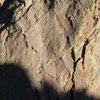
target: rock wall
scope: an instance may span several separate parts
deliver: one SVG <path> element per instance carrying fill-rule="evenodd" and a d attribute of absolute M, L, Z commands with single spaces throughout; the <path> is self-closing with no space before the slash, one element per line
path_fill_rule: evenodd
<path fill-rule="evenodd" d="M 13 63 L 21 65 L 28 75 L 33 84 L 39 89 L 42 87 L 42 82 L 46 81 L 54 86 L 57 92 L 65 92 L 71 90 L 77 90 L 86 89 L 87 94 L 97 96 L 95 97 L 100 98 L 100 82 L 99 63 L 100 59 L 99 55 L 99 51 L 100 43 L 99 45 L 100 37 L 99 33 L 100 29 L 99 15 L 100 11 L 100 1 L 98 0 L 32 0 L 17 0 L 13 1 L 9 0 L 0 1 L 1 5 L 0 8 L 0 63 Z"/>

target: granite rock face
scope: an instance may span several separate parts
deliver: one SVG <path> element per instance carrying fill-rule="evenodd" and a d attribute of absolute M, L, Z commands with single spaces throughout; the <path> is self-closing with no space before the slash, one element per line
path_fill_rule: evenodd
<path fill-rule="evenodd" d="M 100 43 L 99 45 L 100 39 L 100 19 L 99 21 L 100 15 L 100 0 L 11 0 L 4 0 L 6 1 L 1 0 L 0 13 L 0 63 L 13 63 L 22 65 L 24 70 L 26 71 L 33 85 L 35 85 L 40 90 L 44 81 L 45 81 L 53 85 L 53 86 L 57 92 L 66 92 L 72 89 L 77 90 L 86 89 L 87 94 L 97 96 L 95 97 L 100 98 L 100 55 Z"/>

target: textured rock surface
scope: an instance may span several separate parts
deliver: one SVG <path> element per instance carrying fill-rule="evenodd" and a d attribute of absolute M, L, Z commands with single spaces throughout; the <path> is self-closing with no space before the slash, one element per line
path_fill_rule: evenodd
<path fill-rule="evenodd" d="M 100 49 L 99 51 L 100 46 L 99 41 L 100 43 L 100 23 L 99 19 L 100 15 L 100 1 L 98 0 L 32 0 L 25 0 L 25 2 L 22 0 L 16 0 L 12 2 L 9 0 L 2 1 L 1 0 L 0 15 L 0 63 L 16 63 L 22 65 L 26 71 L 30 78 L 32 82 L 37 88 L 41 88 L 43 81 L 46 81 L 54 86 L 57 91 L 60 92 L 69 91 L 72 87 L 76 90 L 85 89 L 87 90 L 87 94 L 94 95 L 100 99 L 100 67 L 99 69 L 100 61 Z"/>

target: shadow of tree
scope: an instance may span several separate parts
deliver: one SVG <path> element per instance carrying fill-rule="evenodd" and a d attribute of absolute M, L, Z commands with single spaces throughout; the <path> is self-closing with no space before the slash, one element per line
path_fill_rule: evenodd
<path fill-rule="evenodd" d="M 1 64 L 0 67 L 0 100 L 72 100 L 71 98 L 71 96 L 74 96 L 74 99 L 73 100 L 97 100 L 96 98 L 92 96 L 88 96 L 86 93 L 86 90 L 81 90 L 81 92 L 77 91 L 74 91 L 74 95 L 71 95 L 70 91 L 66 93 L 57 93 L 54 87 L 48 83 L 46 82 L 43 83 L 43 86 L 41 90 L 37 90 L 36 88 L 31 85 L 31 81 L 28 78 L 25 72 L 20 66 L 13 64 Z"/>
<path fill-rule="evenodd" d="M 4 29 L 6 29 L 9 25 L 14 24 L 16 22 L 14 21 L 13 16 L 14 15 L 14 11 L 23 4 L 25 5 L 25 2 L 21 0 L 5 0 L 2 6 L 0 6 L 0 32 L 2 32 Z M 15 1 L 18 1 L 18 2 Z M 19 3 L 18 3 L 19 2 Z"/>

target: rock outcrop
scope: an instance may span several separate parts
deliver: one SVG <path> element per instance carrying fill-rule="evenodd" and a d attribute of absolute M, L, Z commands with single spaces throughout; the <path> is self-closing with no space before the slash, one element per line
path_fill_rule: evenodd
<path fill-rule="evenodd" d="M 99 53 L 100 54 L 99 48 L 100 49 L 100 20 L 100 0 L 4 0 L 6 1 L 1 0 L 0 13 L 0 63 L 13 63 L 21 65 L 26 72 L 30 79 L 33 85 L 34 85 L 41 90 L 43 82 L 47 82 L 53 85 L 58 94 L 59 93 L 70 91 L 74 92 L 75 90 L 80 91 L 82 89 L 86 89 L 87 94 L 95 96 L 100 99 L 100 75 L 99 71 L 100 59 Z"/>

